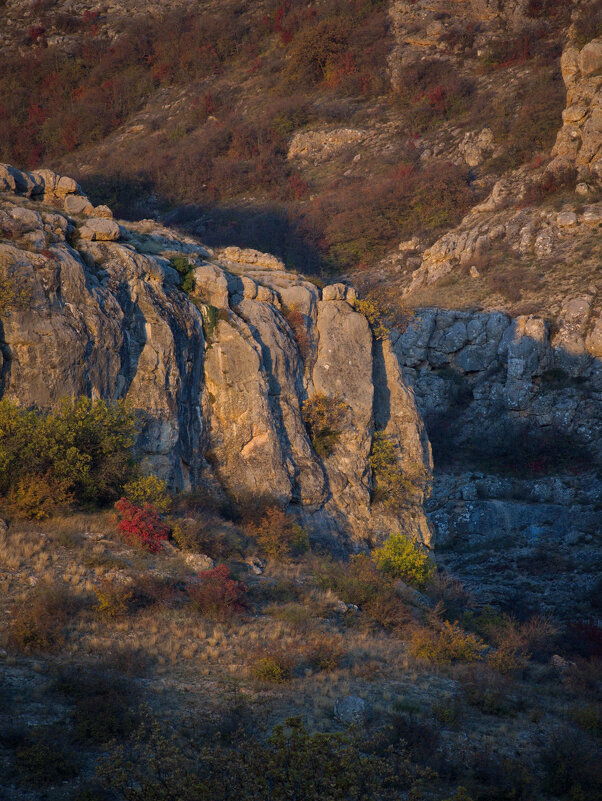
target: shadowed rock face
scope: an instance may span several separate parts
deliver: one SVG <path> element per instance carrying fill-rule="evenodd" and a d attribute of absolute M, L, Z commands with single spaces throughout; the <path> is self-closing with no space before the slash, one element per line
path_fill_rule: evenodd
<path fill-rule="evenodd" d="M 435 466 L 432 495 L 425 506 L 435 529 L 439 563 L 451 568 L 481 600 L 512 608 L 518 597 L 527 612 L 537 609 L 568 616 L 588 605 L 600 568 L 600 456 L 602 452 L 602 367 L 595 333 L 599 328 L 599 317 L 591 312 L 591 297 L 566 298 L 561 322 L 554 331 L 545 320 L 530 315 L 512 319 L 501 313 L 421 309 L 402 334 L 393 336 L 394 348 L 402 366 L 405 382 L 411 384 L 432 443 Z"/>
<path fill-rule="evenodd" d="M 429 541 L 430 534 L 418 495 L 400 517 L 371 504 L 372 479 L 369 460 L 374 428 L 383 429 L 398 447 L 403 468 L 430 470 L 430 448 L 410 390 L 405 386 L 389 342 L 375 342 L 367 319 L 353 308 L 354 292 L 339 284 L 322 292 L 271 256 L 232 247 L 216 253 L 153 222 L 117 224 L 105 209 L 94 209 L 76 184 L 47 171 L 26 174 L 2 165 L 0 265 L 3 291 L 1 306 L 2 395 L 26 406 L 49 407 L 63 396 L 83 394 L 106 399 L 127 398 L 140 413 L 142 424 L 138 445 L 146 469 L 169 480 L 173 487 L 187 489 L 217 479 L 225 492 L 238 501 L 275 500 L 294 510 L 316 537 L 335 538 L 346 545 L 377 539 L 396 529 Z M 346 409 L 338 441 L 329 457 L 320 458 L 313 449 L 301 412 L 303 402 L 317 392 L 342 401 Z M 168 261 L 176 255 L 194 271 L 195 287 L 189 296 L 180 289 L 180 277 Z M 295 333 L 286 320 L 295 311 Z"/>

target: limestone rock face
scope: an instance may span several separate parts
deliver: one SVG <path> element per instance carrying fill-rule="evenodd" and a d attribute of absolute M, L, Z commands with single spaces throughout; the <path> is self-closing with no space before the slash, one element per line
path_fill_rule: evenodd
<path fill-rule="evenodd" d="M 422 510 L 422 497 L 414 498 L 406 515 L 393 515 L 372 502 L 372 479 L 369 459 L 374 432 L 381 428 L 397 445 L 404 471 L 430 470 L 430 454 L 421 419 L 388 342 L 375 341 L 367 319 L 355 309 L 356 291 L 340 283 L 321 290 L 268 254 L 230 247 L 214 254 L 199 243 L 149 220 L 120 224 L 101 208 L 89 215 L 89 202 L 74 182 L 46 171 L 29 174 L 4 166 L 0 170 L 0 228 L 11 236 L 0 244 L 0 278 L 14 288 L 0 304 L 0 394 L 23 405 L 47 408 L 64 396 L 81 394 L 107 399 L 128 398 L 143 421 L 137 446 L 145 469 L 169 481 L 177 489 L 217 483 L 238 502 L 279 502 L 294 512 L 313 537 L 346 548 L 377 540 L 395 529 L 430 542 L 430 529 Z M 303 402 L 318 391 L 346 408 L 338 442 L 331 456 L 321 459 L 313 448 L 302 414 Z M 188 296 L 180 287 L 180 278 L 168 260 L 183 256 L 191 266 L 195 285 Z"/>
<path fill-rule="evenodd" d="M 370 491 L 370 473 L 368 461 L 374 427 L 372 418 L 374 394 L 372 379 L 372 337 L 367 320 L 344 301 L 323 301 L 318 304 L 317 326 L 319 337 L 318 355 L 313 371 L 313 383 L 316 391 L 335 398 L 340 398 L 346 406 L 347 423 L 331 456 L 325 459 L 325 468 L 336 505 L 341 515 L 359 519 L 369 505 Z"/>
<path fill-rule="evenodd" d="M 462 575 L 463 581 L 483 602 L 506 603 L 521 582 L 514 563 L 538 548 L 570 554 L 583 567 L 584 579 L 579 586 L 570 572 L 534 579 L 527 594 L 551 611 L 572 610 L 579 593 L 593 582 L 599 560 L 600 492 L 599 468 L 602 451 L 602 370 L 600 354 L 602 326 L 591 295 L 566 297 L 559 324 L 553 330 L 545 320 L 528 314 L 512 318 L 500 312 L 453 311 L 433 308 L 419 309 L 403 333 L 392 333 L 393 349 L 405 378 L 397 392 L 411 384 L 433 446 L 435 467 L 432 493 L 425 506 L 436 533 L 439 562 Z M 408 443 L 412 437 L 400 435 Z M 528 560 L 536 563 L 535 553 Z"/>
<path fill-rule="evenodd" d="M 602 37 L 589 42 L 580 50 L 573 44 L 569 45 L 563 53 L 561 60 L 561 68 L 567 91 L 567 104 L 563 114 L 563 125 L 559 132 L 552 154 L 554 158 L 551 168 L 575 167 L 584 183 L 594 181 L 597 187 L 602 186 Z"/>
<path fill-rule="evenodd" d="M 85 240 L 104 241 L 113 241 L 119 238 L 120 234 L 120 229 L 118 224 L 114 220 L 105 218 L 89 218 L 80 230 L 81 238 Z"/>
<path fill-rule="evenodd" d="M 350 147 L 359 144 L 366 137 L 366 132 L 358 129 L 343 128 L 320 131 L 305 131 L 295 133 L 289 145 L 288 159 L 299 159 L 315 163 L 321 162 L 329 159 Z"/>

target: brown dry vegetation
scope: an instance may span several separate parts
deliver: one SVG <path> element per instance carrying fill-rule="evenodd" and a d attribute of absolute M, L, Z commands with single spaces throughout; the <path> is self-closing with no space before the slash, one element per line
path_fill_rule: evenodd
<path fill-rule="evenodd" d="M 558 66 L 562 28 L 571 4 L 535 3 L 528 11 L 529 22 L 521 34 L 497 33 L 481 56 L 473 46 L 477 27 L 472 23 L 451 27 L 443 43 L 452 55 L 461 44 L 464 55 L 447 60 L 429 59 L 404 67 L 397 89 L 391 87 L 387 62 L 393 43 L 387 3 L 380 0 L 320 0 L 315 4 L 270 0 L 255 5 L 232 0 L 218 5 L 201 0 L 177 11 L 168 5 L 157 19 L 141 13 L 119 23 L 119 35 L 108 43 L 109 13 L 56 13 L 51 4 L 37 3 L 20 32 L 13 27 L 16 47 L 6 49 L 0 69 L 0 159 L 26 167 L 50 164 L 81 178 L 94 200 L 109 203 L 118 214 L 148 216 L 151 194 L 157 210 L 188 204 L 175 218 L 192 226 L 209 244 L 237 243 L 276 253 L 306 272 L 371 266 L 406 237 L 421 232 L 429 240 L 454 224 L 479 197 L 479 184 L 551 147 L 565 99 Z M 306 128 L 327 129 L 338 126 L 368 128 L 373 142 L 358 149 L 361 161 L 350 169 L 345 154 L 314 165 L 286 159 L 291 135 Z M 503 147 L 493 160 L 469 173 L 450 164 L 447 156 L 420 161 L 414 144 L 418 135 L 433 143 L 452 128 L 464 131 L 488 125 Z M 47 43 L 52 34 L 71 37 L 69 51 Z"/>
<path fill-rule="evenodd" d="M 232 576 L 246 585 L 244 604 L 218 615 L 197 603 L 204 576 L 189 568 L 177 546 L 156 554 L 131 549 L 118 537 L 114 515 L 105 512 L 10 525 L 0 544 L 0 598 L 3 608 L 0 713 L 5 731 L 0 738 L 0 761 L 18 799 L 49 782 L 64 781 L 65 793 L 79 778 L 92 783 L 98 745 L 116 739 L 123 744 L 122 754 L 136 753 L 138 739 L 151 736 L 138 726 L 151 716 L 165 737 L 181 715 L 193 716 L 194 724 L 253 750 L 256 735 L 292 714 L 302 716 L 306 733 L 343 731 L 333 714 L 336 698 L 353 694 L 366 700 L 370 713 L 357 736 L 407 739 L 412 770 L 430 768 L 427 798 L 447 798 L 461 784 L 472 798 L 488 798 L 492 792 L 517 793 L 526 799 L 548 783 L 555 795 L 594 790 L 597 774 L 592 755 L 600 720 L 593 676 L 600 659 L 596 628 L 574 628 L 565 668 L 550 666 L 550 654 L 564 651 L 555 626 L 538 618 L 523 623 L 490 608 L 472 609 L 458 586 L 440 574 L 431 581 L 424 597 L 379 570 L 369 556 L 356 557 L 350 564 L 333 562 L 312 554 L 283 561 L 272 558 L 262 574 L 256 576 L 241 559 L 256 553 L 256 542 L 230 528 L 235 556 L 224 561 Z M 586 759 L 578 771 L 558 774 L 562 757 L 554 733 L 562 730 L 582 746 Z M 36 703 L 52 714 L 44 724 L 29 725 L 33 712 L 27 693 L 15 693 L 16 686 L 34 686 Z M 191 510 L 180 500 L 174 515 L 190 520 Z M 51 772 L 48 766 L 58 741 L 60 758 Z M 419 746 L 435 738 L 441 742 L 436 752 Z M 517 757 L 513 745 L 519 732 L 525 747 Z M 165 771 L 176 769 L 164 750 Z M 274 521 L 264 516 L 256 534 Z M 496 753 L 488 752 L 489 738 L 495 737 Z M 444 598 L 454 616 L 447 613 L 439 598 Z M 512 777 L 502 766 L 513 763 Z"/>

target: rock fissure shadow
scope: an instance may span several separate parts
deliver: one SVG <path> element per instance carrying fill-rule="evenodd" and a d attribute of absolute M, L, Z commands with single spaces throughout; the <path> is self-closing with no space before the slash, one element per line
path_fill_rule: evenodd
<path fill-rule="evenodd" d="M 386 376 L 386 370 L 383 350 L 382 341 L 373 336 L 372 341 L 373 377 L 374 396 L 373 397 L 373 418 L 375 429 L 380 432 L 385 429 L 390 420 L 391 414 L 391 405 L 390 392 Z"/>
<path fill-rule="evenodd" d="M 4 324 L 0 318 L 0 352 L 2 361 L 0 371 L 0 399 L 4 396 L 6 390 L 10 383 L 10 377 L 12 362 L 12 354 L 9 346 L 5 339 Z"/>

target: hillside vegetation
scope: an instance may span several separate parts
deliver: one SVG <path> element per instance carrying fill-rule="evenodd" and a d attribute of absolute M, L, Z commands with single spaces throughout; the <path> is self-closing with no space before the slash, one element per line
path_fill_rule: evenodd
<path fill-rule="evenodd" d="M 489 19 L 467 4 L 452 3 L 449 11 L 402 10 L 404 28 L 400 34 L 395 5 L 381 0 L 280 1 L 166 4 L 146 14 L 144 4 L 134 5 L 126 17 L 112 7 L 57 4 L 40 1 L 27 10 L 8 1 L 2 11 L 7 21 L 0 74 L 0 159 L 23 167 L 56 166 L 82 180 L 95 200 L 109 203 L 121 214 L 142 216 L 186 205 L 173 219 L 192 224 L 209 244 L 236 243 L 276 253 L 300 269 L 338 271 L 374 265 L 402 240 L 422 235 L 427 243 L 456 224 L 506 169 L 518 167 L 550 149 L 559 126 L 565 95 L 558 64 L 573 6 L 572 2 L 527 2 L 519 25 L 507 29 L 504 20 Z M 463 137 L 475 128 L 491 130 L 495 144 L 487 159 L 472 167 L 457 150 Z M 322 152 L 297 140 L 309 132 L 325 138 Z M 587 9 L 581 24 L 584 38 L 597 35 Z M 397 51 L 406 36 L 403 55 Z"/>

